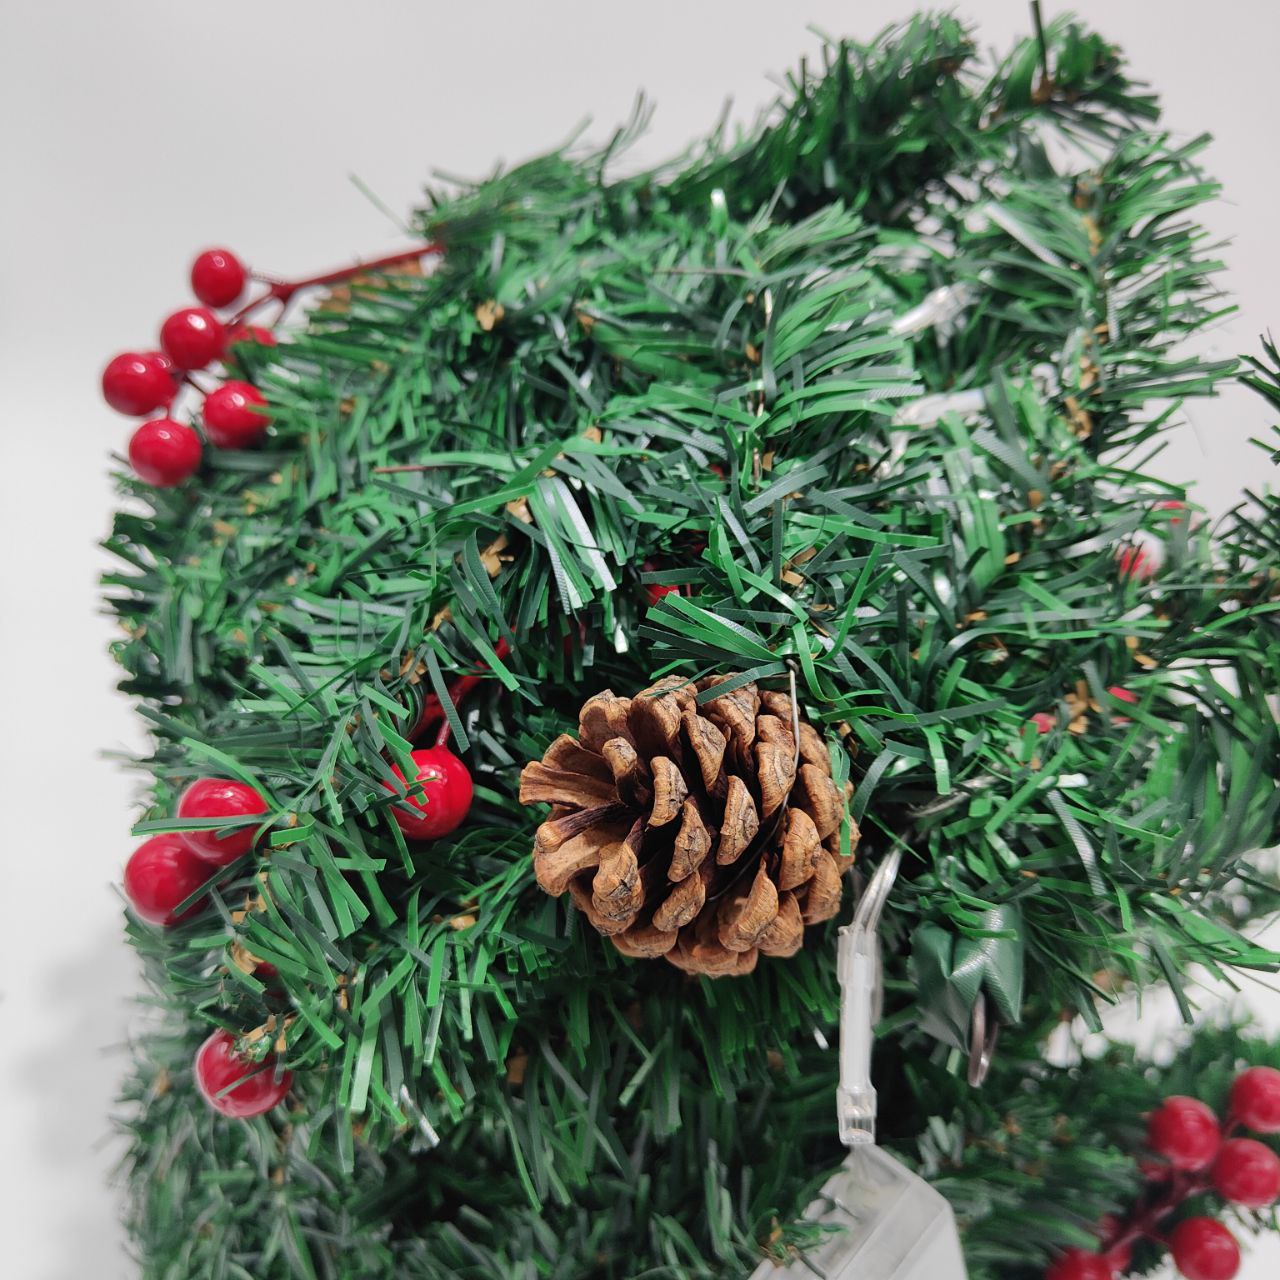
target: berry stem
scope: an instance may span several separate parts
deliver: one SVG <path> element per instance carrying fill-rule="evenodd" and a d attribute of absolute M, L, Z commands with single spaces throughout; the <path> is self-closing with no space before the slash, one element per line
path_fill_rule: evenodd
<path fill-rule="evenodd" d="M 1100 1251 L 1104 1256 L 1126 1248 L 1144 1237 L 1158 1242 L 1167 1243 L 1160 1229 L 1160 1222 L 1189 1198 L 1208 1189 L 1212 1183 L 1206 1174 L 1190 1176 L 1171 1171 L 1163 1190 L 1152 1198 L 1140 1199 L 1128 1218 L 1120 1220 L 1102 1243 Z"/>
<path fill-rule="evenodd" d="M 255 274 L 254 279 L 267 286 L 266 291 L 243 305 L 230 319 L 229 324 L 241 323 L 261 307 L 273 300 L 281 304 L 282 309 L 288 305 L 296 293 L 304 289 L 338 283 L 359 275 L 387 269 L 416 260 L 428 254 L 442 252 L 442 246 L 436 242 L 429 243 L 369 261 L 355 263 L 341 268 L 292 281 Z"/>
<path fill-rule="evenodd" d="M 443 252 L 443 246 L 437 242 L 430 242 L 372 260 L 357 262 L 340 268 L 295 280 L 288 280 L 262 273 L 254 273 L 251 278 L 266 287 L 262 293 L 246 302 L 223 322 L 225 330 L 230 331 L 266 306 L 274 303 L 279 307 L 271 326 L 279 323 L 295 296 L 304 289 L 338 283 L 365 274 L 387 269 L 416 260 L 428 254 Z M 183 372 L 177 384 L 177 395 L 187 388 L 203 397 L 209 395 L 209 389 L 193 377 L 190 372 Z"/>

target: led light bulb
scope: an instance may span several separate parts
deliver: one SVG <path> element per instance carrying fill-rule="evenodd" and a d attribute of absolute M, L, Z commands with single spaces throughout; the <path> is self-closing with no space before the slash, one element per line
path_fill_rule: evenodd
<path fill-rule="evenodd" d="M 852 923 L 839 931 L 838 971 L 842 994 L 837 1115 L 841 1140 L 852 1150 L 806 1211 L 805 1220 L 836 1228 L 816 1247 L 783 1262 L 765 1261 L 753 1273 L 752 1280 L 925 1280 L 967 1280 L 952 1209 L 943 1196 L 875 1143 L 876 1095 L 870 1076 L 871 1052 L 881 990 L 878 920 L 898 869 L 901 854 L 896 850 L 883 861 L 857 906 Z"/>

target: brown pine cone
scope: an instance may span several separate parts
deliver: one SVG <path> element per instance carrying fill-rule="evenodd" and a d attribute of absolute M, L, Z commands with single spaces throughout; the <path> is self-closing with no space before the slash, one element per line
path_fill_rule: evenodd
<path fill-rule="evenodd" d="M 840 905 L 842 873 L 853 858 L 840 859 L 840 827 L 847 814 L 844 799 L 833 780 L 826 744 L 817 730 L 801 718 L 796 744 L 792 703 L 787 696 L 748 684 L 698 705 L 694 695 L 731 677 L 710 677 L 695 685 L 672 676 L 630 699 L 606 691 L 588 700 L 580 714 L 578 740 L 564 734 L 521 773 L 520 802 L 551 804 L 551 816 L 538 828 L 533 855 L 537 882 L 551 895 L 569 892 L 577 908 L 627 956 L 665 958 L 691 974 L 747 974 L 761 954 L 791 956 L 801 947 L 805 925 L 831 918 Z M 851 849 L 859 835 L 851 820 Z"/>

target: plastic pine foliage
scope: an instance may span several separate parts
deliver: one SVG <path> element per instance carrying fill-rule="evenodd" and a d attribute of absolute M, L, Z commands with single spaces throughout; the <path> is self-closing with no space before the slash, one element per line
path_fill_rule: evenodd
<path fill-rule="evenodd" d="M 476 184 L 431 189 L 417 225 L 444 253 L 429 273 L 378 276 L 336 291 L 280 342 L 236 355 L 269 402 L 272 427 L 260 448 L 216 451 L 191 483 L 158 491 L 122 475 L 107 594 L 125 632 L 115 651 L 154 740 L 147 835 L 176 829 L 174 798 L 197 775 L 242 779 L 268 799 L 262 838 L 207 888 L 208 904 L 167 931 L 129 922 L 166 1020 L 141 1042 L 126 1111 L 134 1236 L 147 1278 L 733 1278 L 812 1239 L 801 1211 L 841 1157 L 835 1130 L 836 924 L 811 927 L 798 955 L 715 981 L 616 953 L 571 905 L 538 889 L 529 857 L 540 813 L 517 803 L 518 777 L 604 688 L 632 694 L 662 677 L 747 673 L 765 689 L 796 687 L 804 715 L 827 737 L 839 785 L 851 780 L 864 868 L 900 847 L 904 866 L 884 916 L 885 1012 L 876 1060 L 881 1139 L 953 1201 L 975 1280 L 1037 1276 L 1059 1247 L 1096 1244 L 1099 1219 L 1135 1199 L 1143 1112 L 1180 1085 L 1204 1098 L 1245 1059 L 1280 1063 L 1280 1049 L 1202 1030 L 1170 1070 L 1140 1066 L 1124 1048 L 1070 1069 L 1045 1063 L 1048 1032 L 1153 984 L 1170 985 L 1188 1020 L 1211 994 L 1183 976 L 1196 964 L 1217 981 L 1278 966 L 1246 926 L 1276 904 L 1274 886 L 1247 858 L 1277 838 L 1277 507 L 1261 496 L 1214 524 L 1146 468 L 1187 397 L 1211 395 L 1238 366 L 1197 356 L 1201 332 L 1227 309 L 1196 208 L 1217 191 L 1196 163 L 1203 143 L 1171 140 L 1111 44 L 1064 20 L 989 66 L 960 22 L 918 18 L 865 45 L 831 43 L 745 136 L 720 131 L 672 166 L 628 177 L 622 153 L 640 118 L 597 154 L 557 151 Z M 450 836 L 408 843 L 390 814 L 418 708 L 434 692 L 476 784 L 470 815 Z M 294 1079 L 285 1104 L 247 1122 L 222 1119 L 198 1100 L 190 1060 L 215 1024 L 273 1050 Z M 979 999 L 1003 1033 L 985 1086 L 964 1079 L 971 1019 Z M 446 696 L 452 679 L 480 673 L 459 711 Z M 1263 359 L 1251 380 L 1275 398 L 1275 371 Z"/>

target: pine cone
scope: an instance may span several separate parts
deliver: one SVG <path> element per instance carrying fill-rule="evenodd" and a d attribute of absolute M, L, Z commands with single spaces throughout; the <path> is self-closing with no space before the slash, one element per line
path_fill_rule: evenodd
<path fill-rule="evenodd" d="M 846 813 L 823 738 L 811 724 L 799 719 L 799 744 L 794 740 L 792 703 L 785 695 L 746 684 L 697 706 L 694 685 L 672 676 L 630 699 L 606 691 L 588 700 L 580 714 L 578 740 L 564 734 L 521 773 L 520 802 L 551 804 L 551 816 L 538 828 L 533 855 L 536 877 L 543 890 L 557 896 L 567 891 L 596 929 L 629 957 L 663 957 L 690 973 L 719 975 L 751 972 L 759 955 L 792 956 L 801 946 L 805 926 L 835 915 L 841 898 L 842 873 L 853 858 L 840 859 L 840 827 Z M 732 678 L 711 676 L 695 686 L 698 692 Z"/>

